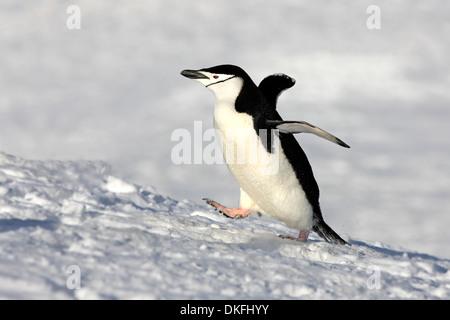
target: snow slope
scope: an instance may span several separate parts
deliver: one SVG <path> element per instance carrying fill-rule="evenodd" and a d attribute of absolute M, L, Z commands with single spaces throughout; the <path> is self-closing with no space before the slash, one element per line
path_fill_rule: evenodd
<path fill-rule="evenodd" d="M 206 207 L 187 201 L 179 201 L 157 193 L 153 188 L 135 185 L 112 174 L 108 164 L 97 161 L 33 161 L 0 152 L 0 299 L 123 299 L 138 298 L 161 299 L 435 299 L 450 299 L 450 261 L 429 255 L 343 235 L 353 246 L 338 246 L 326 243 L 314 235 L 307 244 L 279 238 L 277 234 L 296 234 L 281 223 L 268 217 L 251 217 L 241 220 L 230 220 Z"/>

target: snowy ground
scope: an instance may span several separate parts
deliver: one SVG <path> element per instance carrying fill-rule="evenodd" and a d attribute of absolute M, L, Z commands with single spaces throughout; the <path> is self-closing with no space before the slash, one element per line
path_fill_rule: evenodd
<path fill-rule="evenodd" d="M 111 175 L 109 166 L 102 162 L 82 161 L 31 161 L 0 153 L 0 298 L 89 299 L 136 298 L 165 299 L 335 299 L 397 298 L 406 299 L 450 299 L 450 260 L 442 259 L 426 254 L 350 237 L 351 246 L 339 246 L 326 243 L 314 236 L 310 242 L 304 243 L 281 239 L 276 234 L 295 234 L 281 223 L 268 217 L 252 217 L 238 221 L 225 218 L 203 206 L 187 201 L 180 201 L 158 194 L 152 188 L 135 185 Z"/>
<path fill-rule="evenodd" d="M 450 120 L 449 1 L 437 0 L 411 5 L 410 1 L 383 2 L 379 1 L 314 2 L 308 1 L 206 1 L 202 0 L 92 1 L 70 1 L 42 0 L 22 2 L 3 0 L 0 5 L 0 151 L 13 157 L 2 156 L 2 173 L 0 177 L 1 292 L 3 297 L 139 297 L 152 297 L 148 287 L 156 287 L 153 297 L 225 297 L 234 292 L 239 297 L 301 297 L 307 291 L 310 297 L 448 297 L 448 260 L 450 256 L 450 139 Z M 308 121 L 338 136 L 352 147 L 348 151 L 311 136 L 298 136 L 310 160 L 321 190 L 321 202 L 326 222 L 354 243 L 351 248 L 332 247 L 318 240 L 301 247 L 272 237 L 274 233 L 293 232 L 266 218 L 232 222 L 210 212 L 199 200 L 205 196 L 229 205 L 237 205 L 239 188 L 224 165 L 175 165 L 171 158 L 173 131 L 181 127 L 193 132 L 194 121 L 202 121 L 203 130 L 211 129 L 213 96 L 203 87 L 178 75 L 182 69 L 207 67 L 231 62 L 245 68 L 257 83 L 270 73 L 283 72 L 297 79 L 297 84 L 280 98 L 279 111 L 285 119 Z M 81 266 L 83 290 L 67 291 L 65 267 L 70 264 Z M 380 267 L 383 282 L 381 290 L 366 290 L 367 268 L 370 263 Z M 68 30 L 66 10 L 69 3 L 81 6 L 81 30 Z M 381 30 L 367 29 L 368 6 L 375 4 L 381 8 Z M 242 267 L 249 283 L 225 270 Z M 200 285 L 202 273 L 214 286 Z M 315 283 L 311 280 L 319 272 L 323 276 Z"/>

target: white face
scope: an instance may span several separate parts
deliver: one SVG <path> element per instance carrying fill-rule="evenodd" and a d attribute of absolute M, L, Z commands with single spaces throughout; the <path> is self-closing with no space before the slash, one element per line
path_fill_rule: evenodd
<path fill-rule="evenodd" d="M 194 79 L 204 85 L 213 92 L 218 100 L 227 99 L 236 99 L 242 87 L 243 83 L 243 79 L 234 75 L 224 74 L 211 73 L 206 71 L 197 71 L 201 74 L 206 78 L 200 78 Z"/>
<path fill-rule="evenodd" d="M 215 94 L 218 101 L 234 101 L 239 94 L 243 86 L 243 78 L 232 74 L 227 74 L 213 73 L 209 71 L 203 70 L 183 70 L 180 74 L 190 79 L 198 81 L 209 89 Z"/>

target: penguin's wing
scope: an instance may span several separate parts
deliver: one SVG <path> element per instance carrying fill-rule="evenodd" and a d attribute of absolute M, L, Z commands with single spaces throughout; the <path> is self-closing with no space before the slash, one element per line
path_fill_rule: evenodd
<path fill-rule="evenodd" d="M 271 120 L 265 120 L 267 128 L 274 129 L 278 129 L 282 133 L 290 134 L 303 133 L 311 133 L 337 144 L 341 146 L 347 148 L 351 148 L 345 142 L 322 129 L 303 121 L 293 121 Z"/>
<path fill-rule="evenodd" d="M 296 80 L 282 73 L 277 74 L 269 75 L 261 81 L 258 87 L 259 89 L 269 102 L 271 108 L 274 110 L 276 109 L 276 103 L 279 96 L 283 91 L 294 86 Z"/>

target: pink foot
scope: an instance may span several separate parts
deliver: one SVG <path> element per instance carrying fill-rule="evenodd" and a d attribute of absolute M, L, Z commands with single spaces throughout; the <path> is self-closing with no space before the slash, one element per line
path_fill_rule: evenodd
<path fill-rule="evenodd" d="M 309 231 L 307 230 L 301 230 L 298 237 L 297 238 L 290 236 L 280 235 L 281 238 L 286 239 L 295 240 L 301 242 L 306 242 L 309 234 Z"/>
<path fill-rule="evenodd" d="M 239 208 L 230 208 L 223 206 L 216 202 L 207 198 L 203 198 L 202 200 L 203 200 L 208 204 L 212 206 L 217 210 L 224 215 L 229 218 L 236 219 L 244 218 L 250 215 L 251 211 L 247 209 Z"/>

